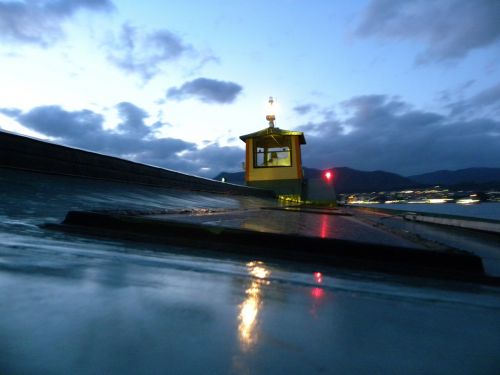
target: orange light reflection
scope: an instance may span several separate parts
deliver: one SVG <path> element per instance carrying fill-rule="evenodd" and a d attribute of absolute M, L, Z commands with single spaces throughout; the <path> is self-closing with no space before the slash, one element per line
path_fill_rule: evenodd
<path fill-rule="evenodd" d="M 270 275 L 270 271 L 264 266 L 263 262 L 248 262 L 247 267 L 248 273 L 254 278 L 245 292 L 246 296 L 245 300 L 239 305 L 240 311 L 238 318 L 240 322 L 238 328 L 240 343 L 244 351 L 249 350 L 257 341 L 258 337 L 256 327 L 257 329 L 259 311 L 262 309 L 262 304 L 261 289 L 263 285 L 269 285 L 270 281 L 266 280 Z"/>

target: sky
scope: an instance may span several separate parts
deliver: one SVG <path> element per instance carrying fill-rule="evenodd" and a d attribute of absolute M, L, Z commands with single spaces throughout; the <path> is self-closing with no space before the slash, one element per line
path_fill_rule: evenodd
<path fill-rule="evenodd" d="M 304 131 L 307 144 L 302 147 L 303 165 L 315 168 L 348 167 L 363 170 L 385 170 L 406 176 L 439 170 L 478 167 L 500 167 L 500 0 L 339 0 L 213 1 L 111 0 L 0 0 L 0 129 L 57 143 L 206 177 L 214 177 L 220 172 L 241 171 L 245 145 L 238 137 L 265 128 L 268 96 L 276 98 L 276 126 L 282 129 Z"/>

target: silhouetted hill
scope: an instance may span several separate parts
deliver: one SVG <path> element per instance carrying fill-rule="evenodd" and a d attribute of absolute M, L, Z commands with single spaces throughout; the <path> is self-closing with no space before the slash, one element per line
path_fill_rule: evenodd
<path fill-rule="evenodd" d="M 334 172 L 334 182 L 337 193 L 365 192 L 378 191 L 386 191 L 413 188 L 420 184 L 397 174 L 383 171 L 361 171 L 345 167 L 331 168 Z M 311 170 L 308 174 L 306 171 L 306 176 L 315 177 L 320 177 L 322 172 L 319 170 Z"/>
<path fill-rule="evenodd" d="M 420 184 L 414 181 L 396 174 L 383 171 L 361 171 L 345 167 L 331 168 L 334 174 L 334 183 L 337 193 L 356 192 L 365 192 L 391 190 L 396 190 L 416 187 Z M 227 182 L 238 184 L 244 184 L 244 172 L 235 172 L 233 173 L 223 172 L 214 178 L 219 181 L 224 177 Z M 320 178 L 322 174 L 323 170 L 304 167 L 304 174 L 306 178 Z"/>
<path fill-rule="evenodd" d="M 431 185 L 451 186 L 452 185 L 479 185 L 486 184 L 491 185 L 496 185 L 500 184 L 500 168 L 469 168 L 452 171 L 448 170 L 442 170 L 424 174 L 409 176 L 408 178 L 422 184 Z"/>
<path fill-rule="evenodd" d="M 337 193 L 363 192 L 395 190 L 439 185 L 449 187 L 455 190 L 476 190 L 480 191 L 495 188 L 500 188 L 500 168 L 470 168 L 453 171 L 448 170 L 444 170 L 423 174 L 405 177 L 393 173 L 382 171 L 361 171 L 345 167 L 333 168 L 334 176 L 334 181 Z M 233 172 L 235 173 L 221 172 L 215 179 L 220 180 L 225 176 L 226 182 L 244 185 L 244 172 Z M 306 178 L 314 178 L 321 177 L 322 170 L 304 167 L 304 173 Z"/>
<path fill-rule="evenodd" d="M 245 180 L 244 173 L 243 171 L 241 172 L 222 172 L 215 177 L 213 178 L 216 180 L 221 181 L 223 177 L 224 179 L 225 177 L 225 182 L 233 183 L 234 184 L 245 185 Z"/>

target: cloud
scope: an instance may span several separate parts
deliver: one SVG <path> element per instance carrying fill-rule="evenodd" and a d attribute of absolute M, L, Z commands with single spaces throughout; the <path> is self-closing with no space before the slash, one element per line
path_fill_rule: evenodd
<path fill-rule="evenodd" d="M 109 0 L 25 0 L 23 1 L 8 1 L 0 2 L 0 39 L 5 41 L 26 43 L 27 44 L 34 44 L 45 47 L 52 43 L 63 36 L 62 26 L 63 22 L 75 15 L 79 10 L 85 10 L 99 12 L 107 12 L 114 9 L 113 3 Z"/>
<path fill-rule="evenodd" d="M 92 134 L 98 132 L 102 129 L 103 117 L 100 115 L 88 110 L 69 112 L 63 110 L 58 106 L 43 106 L 34 108 L 28 112 L 18 115 L 17 120 L 23 125 L 31 129 L 48 136 L 60 139 L 78 139 L 83 136 L 84 139 L 87 134 Z"/>
<path fill-rule="evenodd" d="M 208 177 L 213 177 L 223 170 L 240 170 L 242 161 L 244 157 L 244 151 L 237 147 L 222 147 L 217 144 L 212 144 L 203 148 L 199 148 L 193 143 L 179 139 L 171 138 L 156 138 L 155 133 L 162 125 L 158 122 L 151 125 L 145 124 L 150 115 L 144 110 L 129 102 L 120 102 L 116 107 L 120 120 L 114 129 L 104 129 L 103 124 L 105 119 L 101 114 L 88 110 L 68 111 L 56 105 L 36 107 L 26 112 L 16 109 L 8 109 L 0 108 L 0 113 L 10 117 L 26 127 L 51 138 L 58 143 L 79 148 L 116 156 L 148 164 Z"/>
<path fill-rule="evenodd" d="M 107 45 L 108 49 L 108 59 L 121 69 L 129 73 L 139 74 L 142 78 L 146 80 L 150 79 L 160 71 L 161 64 L 179 59 L 189 53 L 195 52 L 192 46 L 184 42 L 181 37 L 166 29 L 160 29 L 147 33 L 129 24 L 122 24 L 121 33 L 117 39 L 112 39 Z"/>
<path fill-rule="evenodd" d="M 472 98 L 471 101 L 474 105 L 483 107 L 488 106 L 493 106 L 500 107 L 500 83 L 497 84 L 489 88 L 482 91 Z"/>
<path fill-rule="evenodd" d="M 348 111 L 343 119 L 329 119 L 315 123 L 305 124 L 300 128 L 306 132 L 307 145 L 303 146 L 303 159 L 306 166 L 325 168 L 335 166 L 347 166 L 363 170 L 385 170 L 406 175 L 422 173 L 440 169 L 455 169 L 478 166 L 497 167 L 500 159 L 500 122 L 490 118 L 479 118 L 467 120 L 456 120 L 450 116 L 413 109 L 411 105 L 397 98 L 380 95 L 365 95 L 351 98 L 340 105 Z"/>
<path fill-rule="evenodd" d="M 466 81 L 451 89 L 447 89 L 439 91 L 437 96 L 437 100 L 446 104 L 448 104 L 453 101 L 455 101 L 459 98 L 463 98 L 465 95 L 476 82 L 476 80 L 472 79 Z"/>
<path fill-rule="evenodd" d="M 372 0 L 366 9 L 362 19 L 355 32 L 360 37 L 374 37 L 382 39 L 404 39 L 422 41 L 426 47 L 417 57 L 417 62 L 422 63 L 461 59 L 474 50 L 500 43 L 500 1 L 492 0 L 442 0 L 438 1 L 420 0 L 403 1 L 391 0 Z"/>
<path fill-rule="evenodd" d="M 209 168 L 206 174 L 212 177 L 223 171 L 242 171 L 242 163 L 245 157 L 245 152 L 242 148 L 238 147 L 221 146 L 217 144 L 212 144 L 208 146 L 194 151 L 190 151 L 186 153 L 185 158 L 188 160 L 196 161 L 194 162 L 199 165 L 204 165 L 204 168 Z"/>
<path fill-rule="evenodd" d="M 164 166 L 175 170 L 194 174 L 200 176 L 211 178 L 223 171 L 241 171 L 244 158 L 244 149 L 236 147 L 221 146 L 217 144 L 212 144 L 208 146 L 200 148 L 193 148 L 188 151 L 184 152 L 180 155 L 176 155 L 167 159 L 155 157 L 148 157 L 143 159 L 154 165 Z"/>
<path fill-rule="evenodd" d="M 313 104 L 302 104 L 304 105 L 300 105 L 293 107 L 293 110 L 300 115 L 304 115 L 307 114 L 313 110 L 316 106 Z"/>
<path fill-rule="evenodd" d="M 180 88 L 173 87 L 167 90 L 167 98 L 178 100 L 188 99 L 194 97 L 206 103 L 211 103 L 228 104 L 233 102 L 243 89 L 242 86 L 232 82 L 205 78 L 196 78 L 198 79 L 184 83 Z"/>
<path fill-rule="evenodd" d="M 18 109 L 12 108 L 0 108 L 0 113 L 5 115 L 9 117 L 14 117 L 18 116 L 23 112 Z"/>
<path fill-rule="evenodd" d="M 156 123 L 151 127 L 147 126 L 144 121 L 150 115 L 147 112 L 131 103 L 126 102 L 122 102 L 116 105 L 119 114 L 122 120 L 122 122 L 118 124 L 117 129 L 119 133 L 134 137 L 143 138 L 149 136 L 151 136 L 155 129 L 161 127 L 161 124 Z"/>
<path fill-rule="evenodd" d="M 154 132 L 159 125 L 148 126 L 143 122 L 149 116 L 144 110 L 130 103 L 123 102 L 116 105 L 121 121 L 115 129 L 107 130 L 103 127 L 104 119 L 102 115 L 89 110 L 69 111 L 65 110 L 59 106 L 44 106 L 36 107 L 26 112 L 17 112 L 10 111 L 12 117 L 24 126 L 50 137 L 63 144 L 95 151 L 108 153 L 119 156 L 124 155 L 146 155 L 150 157 L 158 156 L 167 157 L 179 152 L 194 149 L 194 144 L 173 138 L 159 139 L 154 137 Z"/>
<path fill-rule="evenodd" d="M 496 118 L 500 118 L 500 83 L 498 83 L 486 89 L 485 89 L 468 99 L 464 99 L 449 103 L 447 107 L 451 109 L 451 116 L 458 116 L 464 118 L 476 118 L 482 116 L 487 116 Z"/>

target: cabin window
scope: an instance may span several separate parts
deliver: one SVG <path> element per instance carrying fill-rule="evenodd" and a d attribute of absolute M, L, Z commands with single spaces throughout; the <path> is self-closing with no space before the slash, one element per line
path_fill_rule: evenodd
<path fill-rule="evenodd" d="M 261 167 L 288 167 L 292 165 L 291 160 L 291 137 L 276 136 L 270 135 L 272 136 L 256 139 L 254 141 L 254 165 L 256 168 Z"/>

